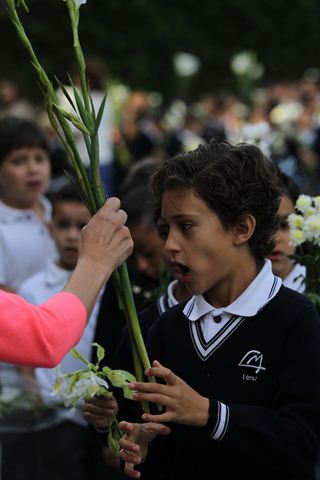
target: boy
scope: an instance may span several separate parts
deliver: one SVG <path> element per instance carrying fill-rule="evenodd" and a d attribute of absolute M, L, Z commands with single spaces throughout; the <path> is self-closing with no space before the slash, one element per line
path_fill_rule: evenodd
<path fill-rule="evenodd" d="M 299 188 L 292 179 L 283 172 L 279 171 L 279 175 L 284 187 L 284 193 L 281 198 L 278 211 L 279 223 L 279 228 L 276 233 L 274 239 L 274 248 L 268 258 L 271 260 L 273 273 L 282 279 L 283 285 L 303 294 L 305 289 L 304 280 L 306 274 L 306 270 L 305 266 L 299 264 L 295 264 L 289 256 L 294 254 L 295 248 L 290 243 L 290 231 L 288 221 L 288 216 L 295 212 L 295 204 L 299 195 Z"/>
<path fill-rule="evenodd" d="M 53 241 L 48 231 L 47 226 L 51 216 L 51 207 L 49 201 L 44 197 L 50 178 L 50 162 L 48 145 L 44 134 L 33 121 L 19 118 L 9 117 L 0 120 L 0 273 L 0 288 L 14 292 L 26 278 L 44 267 L 48 258 L 55 258 L 56 252 Z"/>
<path fill-rule="evenodd" d="M 145 375 L 155 375 L 161 383 L 133 383 L 130 388 L 135 391 L 134 398 L 163 405 L 164 411 L 141 415 L 144 423 L 120 422 L 124 435 L 121 441 L 121 457 L 125 464 L 125 472 L 132 478 L 154 478 L 155 473 L 165 479 L 182 478 L 207 478 L 209 472 L 212 477 L 232 480 L 242 474 L 247 479 L 301 480 L 314 479 L 314 468 L 319 448 L 320 426 L 320 324 L 316 308 L 300 294 L 281 285 L 281 280 L 272 274 L 270 261 L 264 259 L 273 249 L 273 236 L 277 227 L 276 216 L 282 191 L 276 168 L 255 146 L 243 144 L 232 146 L 224 142 L 216 142 L 166 160 L 155 175 L 152 184 L 156 199 L 161 206 L 161 215 L 167 227 L 165 248 L 170 254 L 177 278 L 184 283 L 193 297 L 189 301 L 168 309 L 148 331 L 147 346 L 153 365 Z"/>

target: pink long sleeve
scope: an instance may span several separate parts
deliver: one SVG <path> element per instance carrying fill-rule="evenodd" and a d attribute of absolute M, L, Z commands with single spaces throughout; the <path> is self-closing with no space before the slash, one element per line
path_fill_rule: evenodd
<path fill-rule="evenodd" d="M 12 294 L 0 291 L 0 361 L 22 365 L 39 366 L 51 368 L 57 365 L 68 351 L 79 341 L 86 324 L 86 310 L 84 306 L 76 296 L 67 292 L 61 292 L 41 305 L 34 305 L 30 304 L 16 294 Z"/>

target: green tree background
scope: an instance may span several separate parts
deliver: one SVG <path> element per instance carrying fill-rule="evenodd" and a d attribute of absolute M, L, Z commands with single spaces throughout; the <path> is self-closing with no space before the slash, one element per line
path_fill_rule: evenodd
<path fill-rule="evenodd" d="M 191 97 L 203 92 L 210 92 L 219 89 L 231 89 L 235 87 L 234 78 L 230 69 L 230 57 L 236 53 L 247 49 L 254 50 L 265 69 L 261 82 L 265 83 L 277 80 L 292 80 L 300 78 L 308 67 L 320 68 L 318 48 L 320 37 L 320 3 L 316 0 L 247 0 L 243 2 L 235 0 L 137 0 L 88 0 L 86 5 L 81 7 L 80 34 L 83 47 L 86 53 L 98 56 L 105 60 L 111 75 L 131 87 L 159 91 L 167 100 L 186 92 Z M 50 73 L 56 73 L 63 81 L 70 66 L 72 51 L 70 31 L 65 5 L 62 0 L 28 0 L 30 15 L 24 15 L 24 24 L 43 63 Z M 1 42 L 0 77 L 11 76 L 23 86 L 25 92 L 36 98 L 39 94 L 34 73 L 27 56 L 17 38 L 6 11 L 5 0 L 0 0 L 0 38 Z M 179 51 L 188 52 L 197 56 L 202 63 L 198 73 L 185 85 L 175 73 L 172 60 L 174 53 Z"/>

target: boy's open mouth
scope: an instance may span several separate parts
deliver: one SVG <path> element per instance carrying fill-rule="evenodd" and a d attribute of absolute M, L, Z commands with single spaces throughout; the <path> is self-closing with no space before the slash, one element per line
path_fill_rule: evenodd
<path fill-rule="evenodd" d="M 171 262 L 171 267 L 174 274 L 177 279 L 181 281 L 186 281 L 189 279 L 190 273 L 190 268 L 185 265 L 181 263 L 177 262 L 173 261 L 175 262 Z"/>

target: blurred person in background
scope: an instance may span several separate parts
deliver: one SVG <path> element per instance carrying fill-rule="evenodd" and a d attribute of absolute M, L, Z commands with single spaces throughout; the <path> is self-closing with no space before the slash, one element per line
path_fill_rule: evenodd
<path fill-rule="evenodd" d="M 2 78 L 4 79 L 0 79 L 0 119 L 9 116 L 13 116 L 30 119 L 35 119 L 36 115 L 36 110 L 32 103 L 24 97 L 21 93 L 20 88 L 16 82 L 7 78 Z"/>

